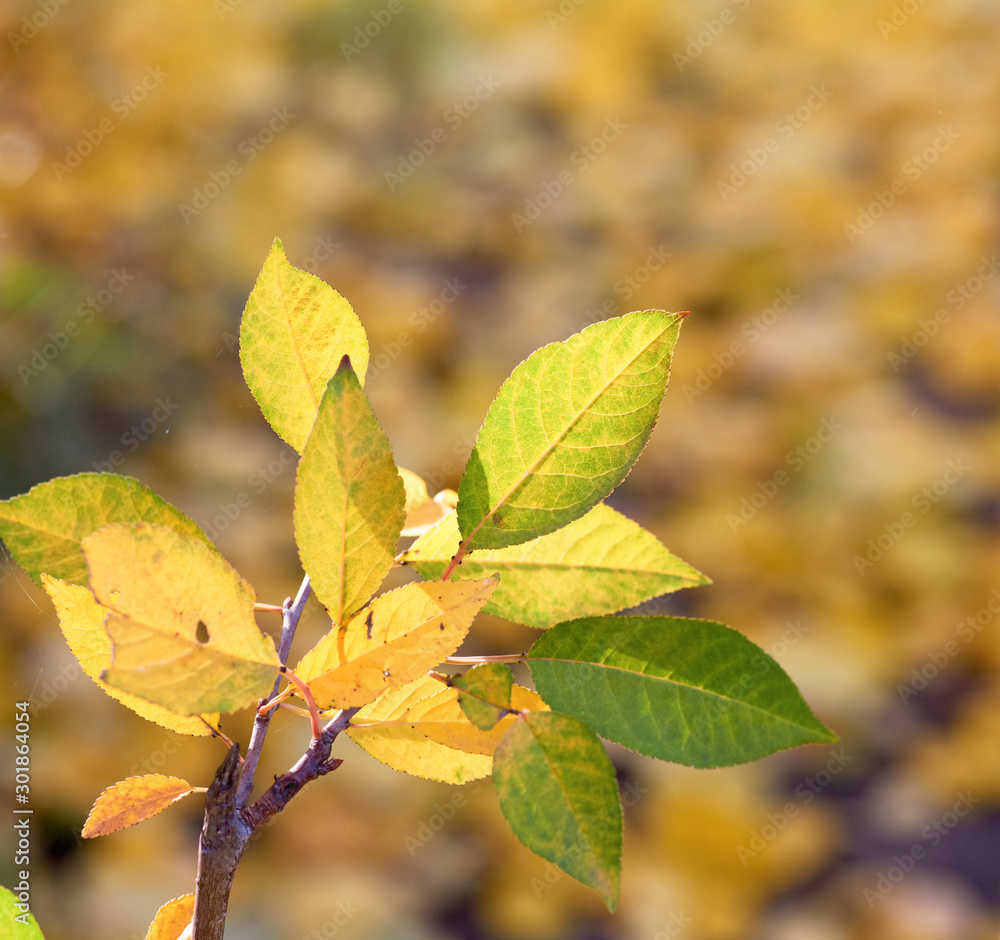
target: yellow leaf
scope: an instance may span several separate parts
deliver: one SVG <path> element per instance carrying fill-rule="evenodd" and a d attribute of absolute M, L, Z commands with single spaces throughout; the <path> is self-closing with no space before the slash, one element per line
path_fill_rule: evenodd
<path fill-rule="evenodd" d="M 338 625 L 367 602 L 392 567 L 404 516 L 405 488 L 393 460 L 390 444 L 375 416 L 347 357 L 328 384 L 297 471 L 294 513 L 295 535 L 303 568 L 309 575 L 314 593 Z"/>
<path fill-rule="evenodd" d="M 348 355 L 358 376 L 363 379 L 370 353 L 364 329 L 347 300 L 319 278 L 289 264 L 280 241 L 276 238 L 245 307 L 241 323 L 240 356 L 246 382 L 272 428 L 300 454 L 308 437 L 326 387 L 344 355 Z"/>
<path fill-rule="evenodd" d="M 427 503 L 431 500 L 425 481 L 417 474 L 403 467 L 397 467 L 399 474 L 403 481 L 405 492 L 405 510 L 408 514 L 410 510 Z"/>
<path fill-rule="evenodd" d="M 41 580 L 56 609 L 62 631 L 72 652 L 79 662 L 83 672 L 95 682 L 101 690 L 142 717 L 175 732 L 192 735 L 211 735 L 209 725 L 218 728 L 219 713 L 207 713 L 200 716 L 179 715 L 163 707 L 109 685 L 100 678 L 101 672 L 110 666 L 112 643 L 102 625 L 108 610 L 96 601 L 88 588 L 63 581 L 42 573 Z"/>
<path fill-rule="evenodd" d="M 405 508 L 406 516 L 401 536 L 410 537 L 422 535 L 457 507 L 457 492 L 447 489 L 439 492 L 432 498 L 423 479 L 411 471 L 400 467 L 398 471 L 404 483 L 405 491 Z"/>
<path fill-rule="evenodd" d="M 401 535 L 405 537 L 420 536 L 427 532 L 443 520 L 453 512 L 457 504 L 457 493 L 453 490 L 447 489 L 439 492 L 431 499 L 408 510 Z"/>
<path fill-rule="evenodd" d="M 180 940 L 186 929 L 190 926 L 193 919 L 195 894 L 191 893 L 181 896 L 165 903 L 158 911 L 147 933 L 145 940 Z"/>
<path fill-rule="evenodd" d="M 195 787 L 180 778 L 156 774 L 128 778 L 106 789 L 97 799 L 85 823 L 81 833 L 82 838 L 90 838 L 108 834 L 138 823 L 159 813 L 168 806 L 193 792 L 204 792 L 205 788 Z"/>
<path fill-rule="evenodd" d="M 335 627 L 300 662 L 293 671 L 307 682 L 320 708 L 342 708 L 367 704 L 385 692 L 405 684 L 437 665 L 460 646 L 476 615 L 489 598 L 498 583 L 496 577 L 473 581 L 434 581 L 413 583 L 380 596 L 339 629 Z"/>
<path fill-rule="evenodd" d="M 500 586 L 486 608 L 488 613 L 543 629 L 580 617 L 612 613 L 670 591 L 705 583 L 709 580 L 685 562 L 669 553 L 654 535 L 605 504 L 598 504 L 581 518 L 547 535 L 507 548 L 475 550 L 466 555 L 458 572 L 466 577 L 481 577 L 498 572 L 501 577 Z M 456 515 L 450 515 L 411 546 L 401 560 L 414 566 L 423 578 L 440 577 L 459 547 L 460 537 Z"/>
<path fill-rule="evenodd" d="M 428 676 L 423 676 L 414 682 L 388 693 L 356 713 L 348 730 L 349 736 L 372 756 L 396 770 L 439 781 L 458 784 L 486 776 L 492 771 L 492 753 L 516 716 L 507 716 L 488 732 L 481 731 L 466 719 L 457 701 L 457 691 Z M 547 710 L 547 705 L 532 691 L 516 685 L 512 689 L 512 705 L 518 709 Z"/>
<path fill-rule="evenodd" d="M 112 666 L 103 673 L 104 680 L 182 714 L 196 714 L 211 709 L 218 712 L 231 713 L 254 704 L 269 693 L 278 674 L 276 664 L 254 660 L 224 652 L 198 640 L 172 634 L 113 612 L 105 620 L 105 628 L 113 644 Z"/>
<path fill-rule="evenodd" d="M 456 710 L 458 689 L 446 687 L 445 691 L 452 693 L 429 709 L 417 727 L 430 739 L 455 749 L 473 753 L 491 755 L 516 717 L 513 713 L 506 715 L 488 731 L 482 730 L 470 722 L 459 705 L 458 713 L 462 718 L 456 718 Z M 511 706 L 514 711 L 523 709 L 538 710 L 549 710 L 547 706 L 534 691 L 515 684 L 511 692 Z"/>
<path fill-rule="evenodd" d="M 254 591 L 213 548 L 160 525 L 107 525 L 82 541 L 96 599 L 111 611 L 104 623 L 112 642 L 112 665 L 101 676 L 106 682 L 182 714 L 234 710 L 252 704 L 269 692 L 280 664 L 271 639 L 262 634 L 254 618 Z"/>

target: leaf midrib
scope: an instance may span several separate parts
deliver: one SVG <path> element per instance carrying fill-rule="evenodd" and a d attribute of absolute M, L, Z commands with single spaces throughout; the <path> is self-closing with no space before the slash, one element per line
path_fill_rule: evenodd
<path fill-rule="evenodd" d="M 307 388 L 315 409 L 319 409 L 319 401 L 313 388 L 311 381 L 300 347 L 297 337 L 293 328 L 291 313 L 286 298 L 287 289 L 284 285 L 281 278 L 281 268 L 278 257 L 274 256 L 275 278 L 281 302 L 281 306 L 289 336 L 297 360 L 305 380 L 305 384 Z"/>
<path fill-rule="evenodd" d="M 630 677 L 654 681 L 665 682 L 685 689 L 698 691 L 707 696 L 711 696 L 729 704 L 742 707 L 788 725 L 808 731 L 817 730 L 742 700 L 731 697 L 695 684 L 666 677 L 637 672 L 618 666 L 586 660 L 574 660 L 558 657 L 527 656 L 526 663 L 544 661 L 579 666 L 587 666 L 617 672 Z"/>
<path fill-rule="evenodd" d="M 614 382 L 667 331 L 670 325 L 666 325 L 625 364 L 615 374 L 576 414 L 559 435 L 554 439 L 537 459 L 508 491 L 485 515 L 466 540 L 466 544 L 472 544 L 475 536 L 482 527 L 506 502 L 529 477 L 534 473 L 536 469 L 565 437 L 601 396 L 605 394 Z M 557 349 L 552 355 L 559 354 Z"/>

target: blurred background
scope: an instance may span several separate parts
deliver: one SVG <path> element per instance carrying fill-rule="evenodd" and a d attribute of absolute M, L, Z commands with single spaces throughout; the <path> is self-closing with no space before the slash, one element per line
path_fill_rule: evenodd
<path fill-rule="evenodd" d="M 744 766 L 701 772 L 613 750 L 626 807 L 623 892 L 618 912 L 522 847 L 505 826 L 489 781 L 459 789 L 398 775 L 342 739 L 338 773 L 312 785 L 249 848 L 234 885 L 228 936 L 246 938 L 451 938 L 771 940 L 994 938 L 1000 934 L 1000 299 L 1000 125 L 1000 11 L 986 0 L 795 4 L 791 0 L 411 2 L 15 0 L 0 12 L 0 498 L 55 476 L 104 469 L 139 477 L 200 523 L 266 602 L 280 603 L 301 578 L 290 527 L 294 463 L 242 384 L 236 336 L 242 307 L 275 235 L 293 262 L 332 283 L 359 312 L 372 346 L 367 390 L 400 462 L 439 487 L 455 486 L 489 403 L 512 368 L 538 346 L 630 309 L 688 310 L 661 419 L 636 469 L 610 500 L 715 582 L 646 606 L 730 623 L 776 657 L 841 742 L 790 751 Z M 147 724 L 106 697 L 74 665 L 46 596 L 4 558 L 0 563 L 1 673 L 10 704 L 32 697 L 33 909 L 48 939 L 141 938 L 160 903 L 193 890 L 200 813 L 194 798 L 133 829 L 83 843 L 78 832 L 96 795 L 129 774 L 164 772 L 207 784 L 224 751 L 217 742 L 182 738 Z M 308 740 L 306 723 L 283 713 L 274 724 L 260 780 L 289 767 Z M 480 651 L 520 650 L 533 632 L 484 618 L 472 644 Z M 251 718 L 241 713 L 223 724 L 245 746 Z M 324 624 L 314 609 L 302 632 L 317 638 Z M 14 717 L 6 718 L 2 750 L 10 754 Z"/>

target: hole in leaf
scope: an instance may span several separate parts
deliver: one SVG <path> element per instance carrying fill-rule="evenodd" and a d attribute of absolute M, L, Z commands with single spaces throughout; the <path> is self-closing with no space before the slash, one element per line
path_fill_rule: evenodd
<path fill-rule="evenodd" d="M 207 643 L 209 640 L 209 633 L 206 625 L 203 621 L 199 621 L 197 627 L 195 637 L 199 643 Z"/>

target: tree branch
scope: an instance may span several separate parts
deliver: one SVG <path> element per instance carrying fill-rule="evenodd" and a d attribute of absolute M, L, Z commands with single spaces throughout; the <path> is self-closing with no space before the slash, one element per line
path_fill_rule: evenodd
<path fill-rule="evenodd" d="M 245 846 L 238 823 L 236 789 L 239 770 L 239 747 L 235 743 L 228 752 L 207 792 L 205 817 L 199 844 L 199 859 L 195 895 L 193 940 L 222 940 L 224 931 L 229 896 L 234 872 Z"/>
<path fill-rule="evenodd" d="M 339 759 L 329 759 L 332 746 L 338 734 L 347 728 L 350 720 L 360 708 L 349 708 L 341 711 L 328 722 L 319 737 L 313 739 L 304 755 L 289 771 L 276 778 L 271 787 L 254 803 L 240 811 L 241 837 L 244 842 L 258 829 L 284 808 L 306 783 L 333 770 L 343 762 Z"/>
<path fill-rule="evenodd" d="M 263 715 L 259 715 L 255 717 L 251 738 L 240 779 L 236 798 L 238 807 L 241 811 L 247 804 L 253 788 L 254 777 L 272 715 L 271 711 Z M 311 593 L 311 587 L 308 575 L 303 578 L 295 601 L 287 600 L 283 606 L 282 633 L 279 641 L 278 652 L 279 659 L 282 665 L 286 665 L 297 626 Z M 280 675 L 276 680 L 270 696 L 258 702 L 258 708 L 277 694 L 281 681 Z"/>
<path fill-rule="evenodd" d="M 329 758 L 337 734 L 346 729 L 359 707 L 339 711 L 312 740 L 306 752 L 292 768 L 280 777 L 251 805 L 247 805 L 253 785 L 253 780 L 272 711 L 256 717 L 248 751 L 241 770 L 238 744 L 232 744 L 207 793 L 205 817 L 200 841 L 192 940 L 223 940 L 229 897 L 235 870 L 253 833 L 281 811 L 306 783 L 335 769 L 343 761 Z M 286 663 L 295 631 L 311 591 L 307 575 L 294 601 L 287 600 L 283 606 L 283 626 L 278 652 L 282 665 Z M 275 683 L 271 696 L 276 695 L 281 679 Z M 268 700 L 262 698 L 258 707 Z"/>

